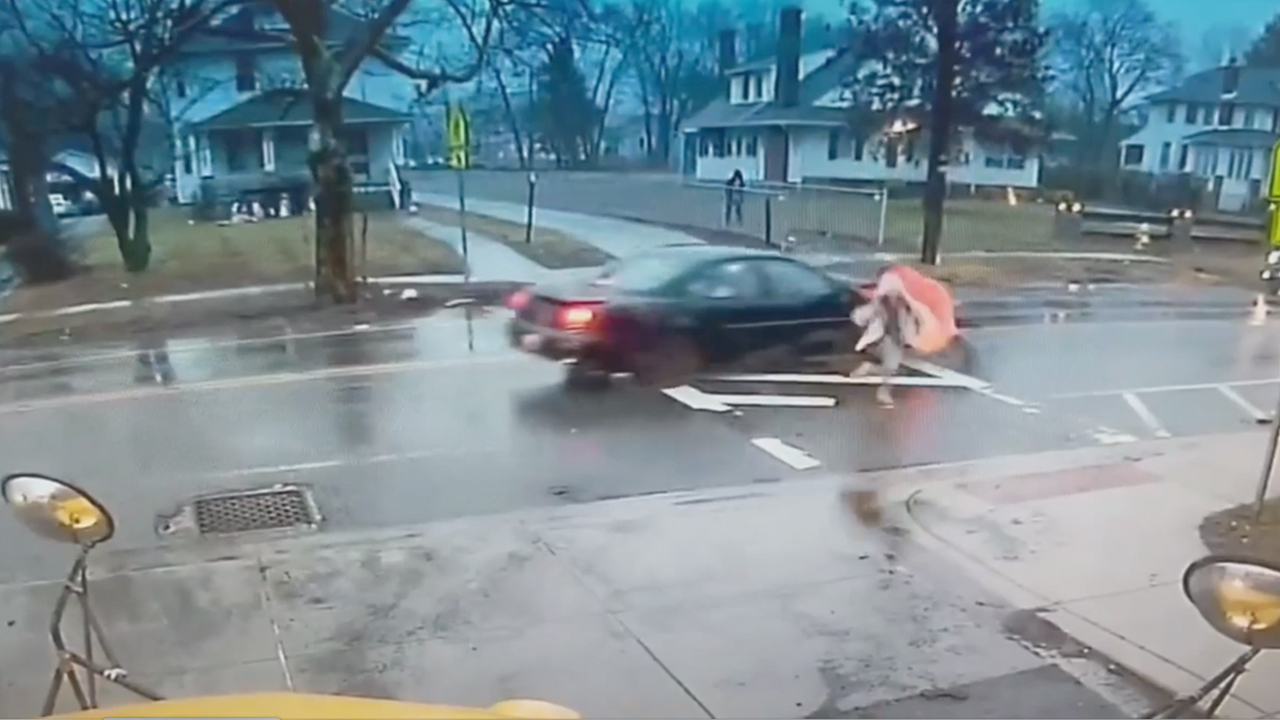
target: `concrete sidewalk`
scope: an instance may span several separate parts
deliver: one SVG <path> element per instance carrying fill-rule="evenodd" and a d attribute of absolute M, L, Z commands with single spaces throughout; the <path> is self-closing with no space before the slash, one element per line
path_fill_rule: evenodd
<path fill-rule="evenodd" d="M 698 239 L 685 233 L 636 222 L 601 216 L 538 208 L 535 212 L 535 224 L 556 230 L 581 241 L 593 245 L 616 258 L 624 258 L 661 246 L 675 244 L 703 243 Z M 526 208 L 518 204 L 474 198 L 467 198 L 468 211 L 523 225 L 526 221 Z M 422 203 L 456 210 L 459 205 L 457 197 L 444 194 L 414 191 L 414 199 Z"/>
<path fill-rule="evenodd" d="M 104 550 L 95 560 L 94 600 L 117 652 L 134 677 L 172 695 L 278 689 L 355 694 L 478 705 L 509 697 L 535 697 L 571 706 L 588 717 L 965 717 L 1109 718 L 1133 716 L 1150 704 L 1128 681 L 1091 660 L 1032 650 L 1026 622 L 1011 623 L 999 600 L 928 552 L 886 557 L 886 535 L 851 523 L 837 499 L 841 478 L 782 484 L 759 484 L 713 492 L 675 494 L 443 522 L 403 532 L 201 542 L 141 552 Z M 29 716 L 37 711 L 53 661 L 44 632 L 56 583 L 0 586 L 0 717 Z M 976 465 L 948 469 L 894 472 L 870 480 L 911 485 L 967 477 Z"/>
<path fill-rule="evenodd" d="M 1197 530 L 1205 515 L 1252 500 L 1266 446 L 1265 430 L 1221 436 L 1130 445 L 1110 459 L 1103 454 L 1086 466 L 1045 457 L 1037 464 L 999 477 L 972 473 L 912 490 L 900 487 L 898 496 L 906 501 L 906 517 L 925 545 L 940 551 L 969 570 L 970 575 L 1017 607 L 1033 610 L 1080 641 L 1177 694 L 1188 692 L 1219 671 L 1243 649 L 1213 632 L 1184 597 L 1179 582 L 1188 563 L 1207 554 Z M 1245 718 L 1280 716 L 1280 654 L 1264 653 L 1242 680 L 1222 716 Z"/>
<path fill-rule="evenodd" d="M 472 281 L 495 281 L 529 283 L 539 283 L 555 277 L 559 271 L 551 270 L 527 258 L 501 242 L 474 230 L 468 230 L 465 256 Z M 435 223 L 419 217 L 409 217 L 404 220 L 406 225 L 416 228 L 428 236 L 446 243 L 460 256 L 464 256 L 461 228 Z"/>

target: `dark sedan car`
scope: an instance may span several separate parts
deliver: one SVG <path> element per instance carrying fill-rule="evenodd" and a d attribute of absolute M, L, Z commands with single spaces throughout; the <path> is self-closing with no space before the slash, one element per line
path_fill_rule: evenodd
<path fill-rule="evenodd" d="M 613 263 L 594 280 L 575 285 L 531 287 L 513 294 L 507 305 L 516 312 L 509 325 L 510 343 L 527 352 L 570 363 L 569 382 L 598 384 L 614 373 L 629 373 L 648 385 L 672 382 L 700 370 L 751 367 L 753 358 L 799 358 L 847 353 L 856 334 L 848 316 L 861 297 L 854 289 L 808 265 L 776 253 L 706 245 L 670 246 Z"/>

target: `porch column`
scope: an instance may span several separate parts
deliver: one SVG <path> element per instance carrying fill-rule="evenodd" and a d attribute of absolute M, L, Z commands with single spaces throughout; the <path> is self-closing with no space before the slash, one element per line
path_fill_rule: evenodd
<path fill-rule="evenodd" d="M 394 127 L 392 137 L 392 150 L 393 162 L 397 165 L 403 165 L 405 162 L 405 146 L 404 129 L 401 127 Z"/>
<path fill-rule="evenodd" d="M 199 137 L 198 141 L 199 149 L 199 170 L 201 178 L 211 178 L 213 175 L 212 153 L 210 141 L 210 135 L 207 133 L 202 133 Z"/>
<path fill-rule="evenodd" d="M 265 128 L 262 133 L 262 166 L 264 171 L 269 172 L 274 172 L 276 167 L 274 147 L 274 130 L 271 128 Z"/>

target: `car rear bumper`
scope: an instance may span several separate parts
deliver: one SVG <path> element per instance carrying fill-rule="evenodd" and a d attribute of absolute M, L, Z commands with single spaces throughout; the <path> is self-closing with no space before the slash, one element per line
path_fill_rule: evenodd
<path fill-rule="evenodd" d="M 569 333 L 548 328 L 517 318 L 512 318 L 508 324 L 507 332 L 510 345 L 521 351 L 557 361 L 576 361 L 588 356 L 600 355 L 600 344 L 597 339 L 578 333 Z"/>

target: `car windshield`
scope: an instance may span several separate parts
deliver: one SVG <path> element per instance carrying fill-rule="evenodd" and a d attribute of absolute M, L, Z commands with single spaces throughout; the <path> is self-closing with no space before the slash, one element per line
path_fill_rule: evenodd
<path fill-rule="evenodd" d="M 688 266 L 687 261 L 666 255 L 655 255 L 636 256 L 613 263 L 607 267 L 595 281 L 596 285 L 615 287 L 622 290 L 642 292 L 655 290 L 669 282 Z"/>

